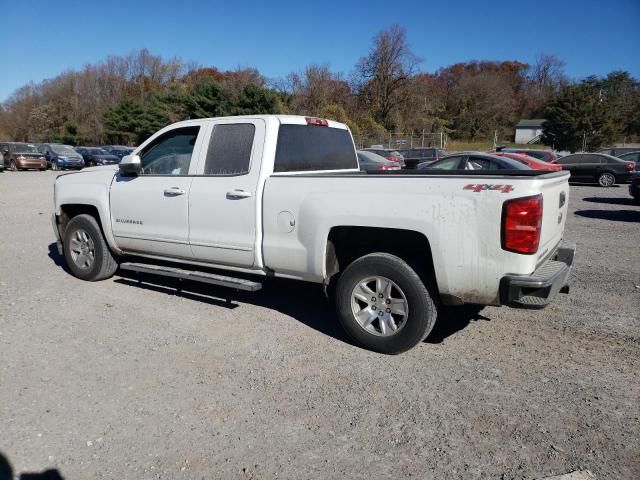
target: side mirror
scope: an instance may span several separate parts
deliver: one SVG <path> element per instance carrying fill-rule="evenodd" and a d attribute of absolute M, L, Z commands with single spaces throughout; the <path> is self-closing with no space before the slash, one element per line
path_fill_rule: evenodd
<path fill-rule="evenodd" d="M 119 164 L 119 169 L 122 174 L 136 175 L 140 172 L 141 168 L 141 160 L 139 156 L 134 154 L 130 155 L 124 156 Z"/>

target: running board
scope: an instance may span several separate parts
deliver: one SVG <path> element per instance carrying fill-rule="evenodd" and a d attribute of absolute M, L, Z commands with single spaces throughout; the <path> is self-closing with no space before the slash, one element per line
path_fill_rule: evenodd
<path fill-rule="evenodd" d="M 121 269 L 126 270 L 163 276 L 171 277 L 205 283 L 232 288 L 240 290 L 253 292 L 262 289 L 262 284 L 250 280 L 220 275 L 197 271 L 188 270 L 172 267 L 140 263 L 125 262 L 119 265 Z"/>

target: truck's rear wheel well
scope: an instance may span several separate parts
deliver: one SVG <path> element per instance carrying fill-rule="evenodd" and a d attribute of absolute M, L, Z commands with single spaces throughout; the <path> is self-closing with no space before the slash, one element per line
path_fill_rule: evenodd
<path fill-rule="evenodd" d="M 328 282 L 336 274 L 343 270 L 354 260 L 370 253 L 379 252 L 389 253 L 404 259 L 419 269 L 419 274 L 427 286 L 437 289 L 431 248 L 428 239 L 421 233 L 410 230 L 370 227 L 341 226 L 332 228 L 328 238 L 326 256 L 326 273 Z"/>
<path fill-rule="evenodd" d="M 61 214 L 58 218 L 58 222 L 57 223 L 61 238 L 64 238 L 64 232 L 69 221 L 74 217 L 81 214 L 87 214 L 93 216 L 102 230 L 102 226 L 98 210 L 95 206 L 83 204 L 66 204 L 61 206 Z"/>

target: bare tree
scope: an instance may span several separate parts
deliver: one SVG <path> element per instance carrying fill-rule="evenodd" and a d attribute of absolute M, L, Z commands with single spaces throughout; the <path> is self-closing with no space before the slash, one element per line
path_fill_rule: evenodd
<path fill-rule="evenodd" d="M 554 55 L 544 53 L 536 57 L 536 63 L 532 66 L 530 76 L 536 87 L 543 92 L 550 90 L 556 91 L 564 83 L 566 83 L 566 77 L 564 73 L 565 62 Z"/>
<path fill-rule="evenodd" d="M 359 90 L 367 99 L 376 119 L 388 129 L 393 129 L 392 112 L 407 100 L 407 87 L 421 60 L 411 51 L 406 39 L 406 31 L 404 27 L 396 24 L 380 32 L 375 36 L 373 46 L 368 55 L 360 59 L 356 67 L 356 73 L 359 84 Z"/>
<path fill-rule="evenodd" d="M 343 80 L 339 74 L 331 72 L 328 65 L 319 65 L 313 64 L 306 67 L 302 73 L 292 73 L 287 77 L 288 89 L 292 96 L 292 109 L 294 113 L 305 114 L 318 115 L 323 108 L 328 105 L 345 105 L 350 94 L 350 89 L 348 84 Z"/>

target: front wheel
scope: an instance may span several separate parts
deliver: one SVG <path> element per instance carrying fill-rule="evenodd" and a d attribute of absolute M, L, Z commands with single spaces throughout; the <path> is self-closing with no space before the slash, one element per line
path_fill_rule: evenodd
<path fill-rule="evenodd" d="M 615 182 L 615 176 L 611 173 L 607 172 L 603 172 L 598 178 L 598 184 L 603 187 L 611 187 Z"/>
<path fill-rule="evenodd" d="M 118 264 L 107 245 L 98 223 L 92 215 L 82 214 L 71 219 L 66 228 L 64 236 L 64 256 L 69 267 L 74 276 L 87 281 L 96 281 L 106 279 L 112 276 L 118 268 Z"/>
<path fill-rule="evenodd" d="M 339 321 L 348 335 L 362 346 L 381 353 L 396 354 L 406 351 L 423 341 L 433 328 L 436 318 L 436 307 L 429 291 L 416 271 L 405 261 L 397 256 L 385 253 L 374 253 L 359 258 L 349 265 L 339 278 L 336 291 L 336 303 Z"/>
<path fill-rule="evenodd" d="M 17 166 L 14 160 L 10 161 L 10 167 L 9 169 L 14 172 L 18 171 L 18 170 Z"/>
<path fill-rule="evenodd" d="M 53 161 L 51 164 L 51 169 L 54 171 L 58 171 L 59 169 L 59 167 L 57 161 Z"/>

